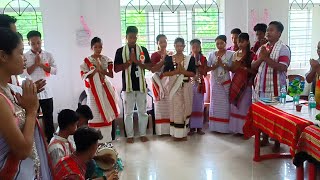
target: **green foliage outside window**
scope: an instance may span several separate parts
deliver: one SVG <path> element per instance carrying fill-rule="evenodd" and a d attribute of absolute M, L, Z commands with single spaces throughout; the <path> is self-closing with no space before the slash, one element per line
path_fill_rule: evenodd
<path fill-rule="evenodd" d="M 126 34 L 126 30 L 128 26 L 137 26 L 138 23 L 139 27 L 138 25 L 138 30 L 139 30 L 137 43 L 142 46 L 146 47 L 148 43 L 147 25 L 147 17 L 144 11 L 143 11 L 139 13 L 135 10 L 127 10 L 126 13 L 123 9 L 121 12 L 121 33 L 123 38 L 125 39 Z"/>

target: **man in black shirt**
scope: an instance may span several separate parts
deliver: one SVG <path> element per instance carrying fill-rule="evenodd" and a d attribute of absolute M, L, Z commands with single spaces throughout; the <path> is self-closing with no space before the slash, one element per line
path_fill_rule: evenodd
<path fill-rule="evenodd" d="M 133 122 L 133 116 L 135 105 L 136 105 L 138 111 L 139 123 L 140 138 L 142 142 L 148 141 L 146 134 L 147 125 L 148 121 L 148 117 L 146 109 L 147 99 L 147 87 L 145 79 L 145 74 L 144 70 L 149 68 L 151 61 L 147 49 L 143 47 L 136 44 L 138 31 L 137 27 L 133 26 L 128 26 L 126 32 L 127 44 L 117 50 L 115 57 L 114 65 L 114 69 L 116 73 L 122 71 L 123 97 L 124 115 L 126 132 L 127 134 L 127 143 L 134 143 L 133 135 L 134 137 Z"/>

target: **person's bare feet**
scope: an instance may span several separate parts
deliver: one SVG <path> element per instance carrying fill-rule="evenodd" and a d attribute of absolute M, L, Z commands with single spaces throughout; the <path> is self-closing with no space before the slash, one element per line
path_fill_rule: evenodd
<path fill-rule="evenodd" d="M 187 141 L 187 137 L 179 138 L 174 137 L 174 141 L 180 142 L 181 141 Z"/>
<path fill-rule="evenodd" d="M 204 133 L 200 127 L 198 130 L 197 128 L 197 134 L 202 135 L 206 134 L 205 133 L 205 131 Z"/>
<path fill-rule="evenodd" d="M 164 134 L 160 135 L 160 137 L 170 137 L 172 135 L 168 134 Z"/>
<path fill-rule="evenodd" d="M 141 137 L 140 138 L 140 139 L 142 142 L 146 142 L 150 140 L 146 137 L 144 136 L 143 136 Z"/>
<path fill-rule="evenodd" d="M 134 143 L 134 138 L 127 138 L 127 143 L 131 144 Z"/>
<path fill-rule="evenodd" d="M 279 153 L 280 151 L 280 142 L 279 141 L 275 141 L 274 145 L 272 149 L 272 152 L 275 153 Z"/>
<path fill-rule="evenodd" d="M 194 135 L 195 132 L 191 130 L 188 132 L 188 136 L 190 136 Z"/>

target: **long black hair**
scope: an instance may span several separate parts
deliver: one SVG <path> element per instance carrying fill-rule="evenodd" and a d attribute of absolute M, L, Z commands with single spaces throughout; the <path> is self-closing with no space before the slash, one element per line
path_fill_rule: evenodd
<path fill-rule="evenodd" d="M 19 43 L 21 43 L 21 39 L 18 35 L 18 34 L 14 32 L 10 29 L 6 28 L 0 28 L 0 40 L 1 38 L 0 45 L 0 50 L 4 51 L 6 54 L 11 55 L 14 49 L 18 47 Z"/>
<path fill-rule="evenodd" d="M 102 43 L 102 40 L 98 37 L 94 37 L 91 41 L 91 48 L 97 43 Z"/>
<path fill-rule="evenodd" d="M 167 39 L 167 38 L 164 34 L 160 34 L 156 37 L 156 41 L 157 45 L 159 44 L 157 43 L 161 40 L 159 39 L 163 37 L 165 38 Z M 158 47 L 158 51 L 160 49 L 159 46 Z"/>
<path fill-rule="evenodd" d="M 249 42 L 246 48 L 246 54 L 244 58 L 244 61 L 247 68 L 250 68 L 251 66 L 251 62 L 252 62 L 251 58 L 252 54 L 251 50 L 250 41 L 249 34 L 247 33 L 240 33 L 238 37 L 238 41 L 247 41 Z"/>
<path fill-rule="evenodd" d="M 220 40 L 224 41 L 226 44 L 227 38 L 225 35 L 220 35 L 216 37 L 215 41 Z"/>
<path fill-rule="evenodd" d="M 200 50 L 199 54 L 202 55 L 202 51 L 201 42 L 199 39 L 192 39 L 190 42 L 190 46 L 192 46 L 194 44 L 198 44 L 200 46 Z"/>
<path fill-rule="evenodd" d="M 181 43 L 184 45 L 185 45 L 185 42 L 183 38 L 179 37 L 175 39 L 174 44 L 176 44 L 180 42 Z"/>
<path fill-rule="evenodd" d="M 5 28 L 9 28 L 10 30 L 10 25 L 13 24 L 15 24 L 17 20 L 15 17 L 7 15 L 8 14 L 0 14 L 0 27 Z"/>

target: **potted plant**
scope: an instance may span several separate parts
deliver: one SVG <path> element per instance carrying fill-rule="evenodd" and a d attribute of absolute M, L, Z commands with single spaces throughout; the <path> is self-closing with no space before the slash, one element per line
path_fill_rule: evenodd
<path fill-rule="evenodd" d="M 290 96 L 293 97 L 293 101 L 294 105 L 298 105 L 299 103 L 300 95 L 303 91 L 304 90 L 305 82 L 303 81 L 298 77 L 294 79 L 290 82 L 289 81 L 289 86 L 288 91 Z"/>

